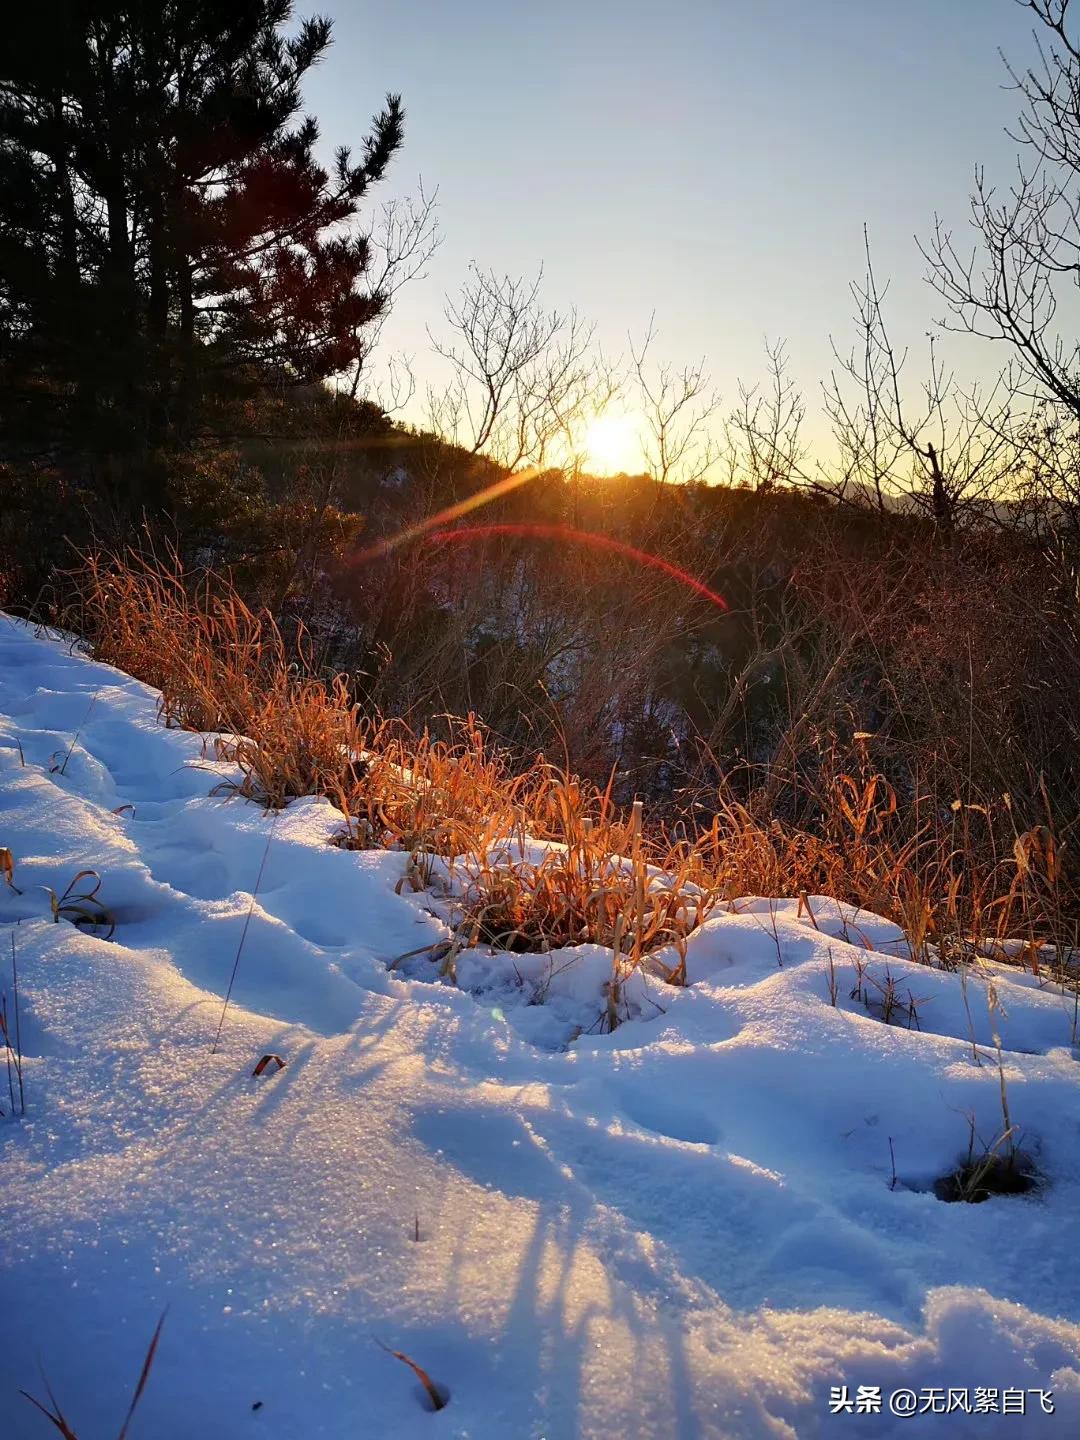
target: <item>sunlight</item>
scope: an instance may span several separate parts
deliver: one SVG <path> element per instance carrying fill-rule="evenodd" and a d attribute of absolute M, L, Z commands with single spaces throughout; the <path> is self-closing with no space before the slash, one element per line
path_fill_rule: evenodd
<path fill-rule="evenodd" d="M 641 417 L 633 414 L 603 414 L 588 425 L 583 435 L 584 469 L 599 475 L 612 475 L 620 473 L 638 473 L 645 467 L 641 434 Z"/>

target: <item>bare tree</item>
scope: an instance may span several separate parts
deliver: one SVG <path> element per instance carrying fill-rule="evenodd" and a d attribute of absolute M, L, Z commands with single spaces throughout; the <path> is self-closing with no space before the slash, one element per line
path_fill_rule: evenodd
<path fill-rule="evenodd" d="M 571 430 L 604 383 L 603 364 L 592 353 L 593 329 L 573 311 L 546 310 L 540 298 L 542 271 L 532 280 L 499 275 L 473 266 L 459 298 L 448 303 L 444 314 L 453 338 L 445 341 L 432 337 L 433 348 L 451 366 L 450 382 L 444 391 L 429 390 L 428 405 L 432 430 L 474 454 L 484 454 L 511 472 L 524 465 L 542 467 L 551 457 L 552 445 Z"/>
<path fill-rule="evenodd" d="M 884 317 L 883 304 L 889 286 L 878 286 L 867 240 L 865 280 L 850 287 L 856 302 L 857 345 L 844 357 L 834 348 L 838 366 L 824 386 L 824 403 L 839 451 L 839 467 L 819 488 L 831 488 L 856 504 L 870 500 L 878 509 L 907 504 L 928 515 L 942 534 L 950 534 L 962 517 L 997 497 L 1015 469 L 1016 453 L 1011 423 L 1013 388 L 1006 374 L 988 391 L 962 391 L 942 362 L 933 336 L 929 342 L 928 372 L 919 386 L 905 388 L 902 382 L 908 353 L 895 351 Z"/>
<path fill-rule="evenodd" d="M 718 448 L 711 433 L 710 422 L 719 405 L 703 360 L 678 369 L 667 363 L 652 365 L 650 355 L 656 336 L 654 315 L 639 346 L 630 338 L 631 384 L 644 417 L 647 434 L 644 443 L 645 459 L 649 474 L 660 486 L 672 482 L 692 483 L 704 479 L 717 457 Z"/>
<path fill-rule="evenodd" d="M 970 251 L 962 250 L 938 217 L 930 240 L 921 247 L 929 267 L 928 278 L 949 307 L 943 325 L 1007 344 L 1020 364 L 1020 384 L 1033 400 L 1049 397 L 1080 417 L 1080 342 L 1064 338 L 1059 329 L 1061 303 L 1076 300 L 1080 281 L 1080 42 L 1069 33 L 1069 0 L 1017 0 L 1042 24 L 1043 36 L 1036 35 L 1037 62 L 1021 72 L 1005 64 L 1023 105 L 1016 129 L 1009 134 L 1021 147 L 1015 178 L 1001 191 L 988 183 L 983 168 L 977 169 L 969 213 L 977 241 Z"/>
<path fill-rule="evenodd" d="M 806 453 L 801 437 L 806 412 L 802 395 L 787 373 L 787 358 L 784 342 L 767 342 L 768 380 L 764 387 L 739 384 L 740 406 L 728 418 L 725 427 L 729 460 L 728 466 L 732 482 L 745 484 L 755 490 L 766 490 L 780 483 L 806 480 L 802 465 Z"/>

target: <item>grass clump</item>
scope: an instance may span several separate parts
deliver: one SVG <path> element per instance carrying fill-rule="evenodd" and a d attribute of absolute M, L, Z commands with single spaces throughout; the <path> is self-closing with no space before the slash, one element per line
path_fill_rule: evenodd
<path fill-rule="evenodd" d="M 68 623 L 91 639 L 95 656 L 149 683 L 161 692 L 160 711 L 165 724 L 222 735 L 217 758 L 234 760 L 242 774 L 233 789 L 274 809 L 301 795 L 337 792 L 352 760 L 362 753 L 370 733 L 341 676 L 327 682 L 316 676 L 309 639 L 302 629 L 290 646 L 269 612 L 250 609 L 227 582 L 209 572 L 190 577 L 174 555 L 164 562 L 132 552 L 120 557 L 88 556 L 72 576 L 75 597 L 68 611 Z"/>
<path fill-rule="evenodd" d="M 650 958 L 671 983 L 686 983 L 686 937 L 702 923 L 719 898 L 717 889 L 699 885 L 700 859 L 689 846 L 662 847 L 643 836 L 643 806 L 637 801 L 625 820 L 613 808 L 609 790 L 594 793 L 576 779 L 548 770 L 536 788 L 522 830 L 506 837 L 497 815 L 462 862 L 464 912 L 476 939 L 501 949 L 537 952 L 585 943 L 608 946 L 632 969 Z M 675 963 L 664 965 L 657 952 L 673 949 Z M 549 837 L 538 843 L 536 830 Z"/>
<path fill-rule="evenodd" d="M 1041 1178 L 1033 1158 L 1014 1143 L 1015 1130 L 1010 1129 L 1004 1132 L 991 1144 L 978 1151 L 973 1128 L 972 1137 L 966 1156 L 953 1171 L 934 1182 L 933 1191 L 937 1198 L 948 1203 L 981 1203 L 995 1196 L 1026 1194 L 1040 1188 Z"/>
<path fill-rule="evenodd" d="M 348 767 L 334 796 L 346 816 L 346 827 L 336 842 L 346 848 L 397 848 L 410 852 L 423 872 L 431 873 L 431 857 L 455 858 L 476 850 L 493 814 L 508 819 L 522 818 L 527 812 L 523 801 L 528 777 L 514 774 L 508 756 L 491 745 L 490 737 L 474 714 L 461 718 L 445 716 L 449 739 L 435 739 L 426 731 L 415 737 L 401 722 L 374 721 L 368 730 L 359 765 Z"/>
<path fill-rule="evenodd" d="M 86 929 L 105 932 L 102 938 L 109 939 L 115 931 L 115 919 L 99 897 L 102 884 L 101 875 L 94 869 L 86 868 L 76 873 L 63 892 L 58 894 L 51 886 L 41 886 L 48 898 L 52 918 L 57 924 L 62 919 Z M 7 887 L 19 896 L 24 893 L 14 883 L 14 858 L 10 849 L 3 846 L 0 850 L 0 873 Z"/>
<path fill-rule="evenodd" d="M 99 938 L 110 939 L 116 929 L 114 917 L 98 897 L 102 882 L 100 875 L 94 869 L 85 869 L 78 872 L 60 896 L 50 886 L 46 888 L 54 921 L 66 920 L 80 928 L 104 932 Z"/>
<path fill-rule="evenodd" d="M 89 638 L 96 656 L 159 688 L 165 723 L 215 734 L 215 755 L 239 768 L 220 788 L 276 809 L 300 795 L 326 795 L 345 815 L 340 845 L 399 848 L 409 855 L 405 882 L 419 889 L 454 876 L 462 914 L 455 944 L 541 951 L 589 942 L 612 947 L 617 972 L 648 962 L 674 984 L 686 981 L 686 938 L 713 909 L 743 896 L 827 895 L 892 920 L 903 929 L 915 959 L 953 967 L 987 954 L 1062 979 L 1075 964 L 1076 920 L 1080 906 L 1067 828 L 1058 827 L 1043 788 L 1044 816 L 1026 829 L 1013 818 L 1010 800 L 939 806 L 916 794 L 900 806 L 895 789 L 873 768 L 863 736 L 849 762 L 837 754 L 830 778 L 802 781 L 800 819 L 781 818 L 769 801 L 775 785 L 737 799 L 726 783 L 705 802 L 689 796 L 684 812 L 646 827 L 640 802 L 621 809 L 612 795 L 540 756 L 516 758 L 497 746 L 476 716 L 438 718 L 444 739 L 367 711 L 348 675 L 322 675 L 309 637 L 300 625 L 288 643 L 271 613 L 249 607 L 223 576 L 186 573 L 176 556 L 89 555 L 74 573 L 68 624 Z"/>

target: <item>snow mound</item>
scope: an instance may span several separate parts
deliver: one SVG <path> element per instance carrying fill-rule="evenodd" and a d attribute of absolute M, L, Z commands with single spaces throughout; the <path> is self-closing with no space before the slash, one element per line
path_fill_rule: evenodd
<path fill-rule="evenodd" d="M 640 977 L 631 1019 L 610 1035 L 590 1032 L 610 969 L 608 952 L 589 946 L 545 956 L 459 955 L 455 988 L 423 954 L 449 933 L 430 895 L 396 892 L 406 857 L 330 846 L 342 818 L 326 801 L 297 801 L 278 816 L 208 792 L 235 772 L 199 737 L 161 727 L 154 691 L 0 616 L 0 844 L 13 852 L 18 893 L 0 884 L 0 987 L 9 992 L 11 936 L 18 964 L 27 1115 L 0 1119 L 0 1405 L 6 1436 L 49 1433 L 17 1389 L 41 1392 L 39 1361 L 78 1435 L 117 1432 L 156 1321 L 169 1308 L 134 1436 L 319 1440 L 357 1435 L 504 1438 L 1050 1435 L 1080 1434 L 1080 1079 L 1072 999 L 1004 965 L 956 976 L 914 964 L 896 927 L 833 901 L 742 900 L 690 937 L 685 990 Z M 969 1115 L 986 1143 L 1001 1132 L 1001 1072 L 1012 1117 L 1044 1180 L 1038 1192 L 971 1205 L 941 1203 L 930 1187 L 965 1154 Z M 913 1419 L 829 1411 L 835 1388 L 1026 1391 L 1026 1414 L 927 1410 Z M 84 868 L 96 871 L 117 931 L 111 940 L 52 915 L 51 900 Z M 433 1415 L 414 1376 L 374 1342 L 408 1353 L 451 1395 Z M 244 924 L 249 926 L 217 1052 L 211 1052 Z M 272 1052 L 286 1067 L 253 1079 L 256 1061 Z M 1052 1390 L 1053 1416 L 1035 1398 Z"/>

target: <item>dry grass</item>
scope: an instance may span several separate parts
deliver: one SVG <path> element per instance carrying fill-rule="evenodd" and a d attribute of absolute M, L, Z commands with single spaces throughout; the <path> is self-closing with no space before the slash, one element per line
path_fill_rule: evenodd
<path fill-rule="evenodd" d="M 332 793 L 346 816 L 346 829 L 339 842 L 347 848 L 393 847 L 409 851 L 423 868 L 426 858 L 437 856 L 453 859 L 476 849 L 492 815 L 500 815 L 508 825 L 529 815 L 527 776 L 513 774 L 507 754 L 493 749 L 482 725 L 471 715 L 462 719 L 443 717 L 450 733 L 449 740 L 433 739 L 427 731 L 415 737 L 399 722 L 382 721 L 368 725 L 358 763 L 352 766 Z"/>
<path fill-rule="evenodd" d="M 127 1440 L 132 1420 L 146 1387 L 156 1356 L 165 1317 L 164 1312 L 158 1322 L 152 1337 L 127 1411 L 117 1436 L 117 1440 Z M 42 1375 L 48 1399 L 48 1405 L 24 1390 L 20 1390 L 20 1394 L 43 1415 L 66 1440 L 79 1440 L 63 1413 L 47 1379 Z"/>
<path fill-rule="evenodd" d="M 314 676 L 309 646 L 302 632 L 291 651 L 270 613 L 251 610 L 231 587 L 210 573 L 192 581 L 174 556 L 164 564 L 139 555 L 106 560 L 92 554 L 74 575 L 76 597 L 67 622 L 92 640 L 96 656 L 151 684 L 161 692 L 161 715 L 166 724 L 223 735 L 217 755 L 234 759 L 243 772 L 238 791 L 276 809 L 295 796 L 340 790 L 350 758 L 362 752 L 369 732 L 340 677 L 327 684 Z"/>
<path fill-rule="evenodd" d="M 83 869 L 76 873 L 63 892 L 59 894 L 50 886 L 32 887 L 43 889 L 48 898 L 53 921 L 64 919 L 82 928 L 101 933 L 100 938 L 109 939 L 115 931 L 115 921 L 111 913 L 99 898 L 102 882 L 100 875 L 94 869 Z M 23 892 L 14 882 L 15 867 L 14 858 L 9 848 L 0 846 L 0 872 L 7 887 L 20 896 Z"/>
<path fill-rule="evenodd" d="M 616 969 L 634 967 L 668 947 L 675 951 L 675 964 L 658 964 L 669 983 L 686 983 L 685 941 L 718 901 L 716 887 L 699 885 L 700 859 L 691 846 L 650 841 L 643 833 L 643 811 L 639 801 L 624 820 L 615 813 L 609 790 L 598 794 L 578 781 L 545 767 L 531 789 L 530 804 L 516 835 L 505 835 L 505 817 L 495 813 L 478 842 L 462 859 L 463 905 L 473 938 L 501 949 L 540 952 L 562 946 L 592 942 L 613 949 Z M 537 845 L 537 832 L 549 843 Z"/>
<path fill-rule="evenodd" d="M 60 896 L 50 887 L 46 887 L 54 922 L 64 919 L 81 928 L 100 933 L 99 938 L 110 939 L 115 931 L 115 921 L 111 913 L 98 897 L 102 882 L 100 875 L 93 869 L 85 869 L 78 872 Z"/>
<path fill-rule="evenodd" d="M 237 763 L 241 777 L 227 787 L 274 809 L 305 793 L 329 796 L 345 814 L 341 845 L 400 848 L 408 853 L 407 883 L 425 888 L 445 861 L 458 882 L 462 916 L 456 939 L 442 958 L 448 973 L 461 946 L 476 944 L 539 951 L 591 941 L 614 951 L 613 1007 L 622 975 L 647 959 L 672 983 L 686 982 L 685 939 L 713 908 L 747 895 L 829 895 L 891 919 L 904 928 L 916 957 L 954 966 L 977 954 L 992 954 L 1062 978 L 1073 963 L 1079 907 L 1064 836 L 1046 804 L 1043 823 L 1023 829 L 1012 823 L 1009 797 L 988 804 L 935 804 L 918 797 L 901 812 L 895 793 L 860 750 L 856 763 L 806 795 L 814 825 L 798 826 L 721 794 L 707 825 L 649 826 L 639 803 L 621 812 L 611 796 L 542 757 L 520 766 L 492 743 L 476 716 L 446 721 L 448 739 L 413 734 L 401 723 L 362 713 L 345 676 L 319 677 L 305 633 L 288 645 L 270 614 L 249 609 L 222 576 L 185 574 L 174 557 L 88 557 L 74 576 L 76 599 L 67 623 L 90 639 L 95 655 L 158 687 L 165 723 L 218 733 L 214 753 Z"/>

